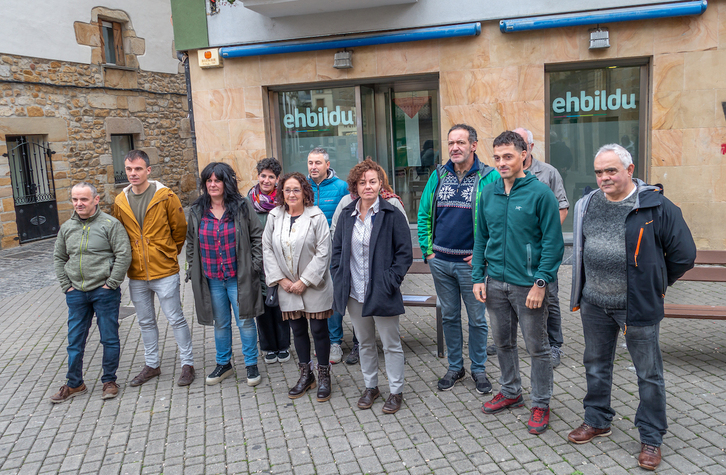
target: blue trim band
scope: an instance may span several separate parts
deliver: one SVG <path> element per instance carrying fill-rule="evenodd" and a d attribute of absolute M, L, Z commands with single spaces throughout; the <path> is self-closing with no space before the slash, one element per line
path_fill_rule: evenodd
<path fill-rule="evenodd" d="M 543 16 L 500 21 L 500 29 L 502 33 L 553 28 L 599 24 L 616 22 L 696 15 L 702 14 L 706 11 L 708 4 L 707 0 L 685 2 L 614 9 L 584 13 L 577 13 Z"/>
<path fill-rule="evenodd" d="M 298 41 L 224 47 L 220 48 L 220 55 L 224 58 L 235 58 L 251 56 L 335 49 L 352 48 L 356 47 L 416 41 L 467 36 L 478 36 L 481 31 L 481 22 L 438 27 L 422 28 L 392 33 L 374 34 L 333 40 L 304 42 Z"/>

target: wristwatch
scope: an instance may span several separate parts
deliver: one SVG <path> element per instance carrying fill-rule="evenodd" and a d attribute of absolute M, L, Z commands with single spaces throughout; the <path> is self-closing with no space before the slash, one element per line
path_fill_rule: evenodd
<path fill-rule="evenodd" d="M 536 279 L 535 282 L 536 286 L 540 288 L 545 288 L 546 284 L 546 281 L 540 278 L 541 279 Z"/>

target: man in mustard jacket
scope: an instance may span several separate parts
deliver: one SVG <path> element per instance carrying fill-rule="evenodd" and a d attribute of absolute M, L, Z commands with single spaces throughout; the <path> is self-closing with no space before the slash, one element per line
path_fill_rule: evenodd
<path fill-rule="evenodd" d="M 130 295 L 135 307 L 145 349 L 145 368 L 131 381 L 130 386 L 138 386 L 161 374 L 158 344 L 158 330 L 154 305 L 154 293 L 159 299 L 160 305 L 171 326 L 181 354 L 182 372 L 177 384 L 184 386 L 191 384 L 195 377 L 193 362 L 191 334 L 181 306 L 178 256 L 185 241 L 187 224 L 180 200 L 172 190 L 159 182 L 148 179 L 151 172 L 149 157 L 144 151 L 132 150 L 125 156 L 125 170 L 130 184 L 115 198 L 114 215 L 124 226 L 129 237 L 132 249 L 132 262 L 128 271 Z"/>

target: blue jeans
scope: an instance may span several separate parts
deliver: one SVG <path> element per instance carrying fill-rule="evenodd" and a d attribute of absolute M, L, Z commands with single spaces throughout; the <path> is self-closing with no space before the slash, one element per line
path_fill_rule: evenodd
<path fill-rule="evenodd" d="M 343 337 L 343 315 L 335 311 L 332 316 L 328 319 L 328 323 L 329 335 L 331 344 L 341 344 Z M 358 345 L 358 341 L 356 336 L 354 332 L 353 337 L 353 341 L 354 345 Z"/>
<path fill-rule="evenodd" d="M 531 359 L 531 406 L 545 408 L 549 406 L 553 388 L 553 371 L 547 331 L 547 321 L 544 305 L 536 309 L 526 308 L 526 300 L 531 288 L 514 285 L 488 278 L 486 288 L 486 298 L 491 321 L 494 342 L 497 346 L 497 353 L 501 371 L 500 381 L 502 394 L 508 398 L 515 398 L 522 393 L 517 343 L 517 330 L 518 324 L 521 329 L 527 351 Z"/>
<path fill-rule="evenodd" d="M 549 342 L 551 347 L 554 346 L 560 348 L 563 344 L 563 338 L 561 326 L 561 318 L 560 305 L 558 293 L 558 281 L 556 278 L 553 282 L 548 284 L 545 300 L 547 315 L 547 329 Z"/>
<path fill-rule="evenodd" d="M 463 336 L 461 322 L 461 299 L 463 298 L 467 311 L 469 326 L 469 352 L 472 374 L 485 372 L 485 365 L 487 358 L 486 350 L 488 331 L 488 327 L 485 314 L 486 306 L 475 298 L 472 289 L 471 266 L 464 262 L 452 262 L 435 258 L 428 261 L 438 298 L 441 304 L 442 314 L 442 323 L 447 350 L 449 370 L 460 371 L 463 367 Z"/>
<path fill-rule="evenodd" d="M 121 292 L 119 288 L 112 290 L 101 287 L 90 291 L 73 290 L 66 293 L 66 301 L 68 309 L 68 367 L 67 378 L 69 387 L 76 388 L 83 384 L 83 358 L 87 339 L 95 312 L 100 336 L 100 341 L 103 346 L 102 368 L 103 368 L 102 383 L 116 381 L 116 371 L 119 365 L 120 354 L 119 325 L 118 321 Z"/>
<path fill-rule="evenodd" d="M 581 316 L 585 341 L 583 360 L 586 371 L 587 393 L 584 399 L 585 423 L 596 428 L 609 428 L 615 412 L 611 407 L 611 395 L 613 368 L 619 330 L 625 329 L 626 317 L 626 309 L 617 310 L 605 309 L 582 300 L 581 305 Z M 625 332 L 625 340 L 637 373 L 640 402 L 636 414 L 634 422 L 640 433 L 641 442 L 658 448 L 667 429 L 665 383 L 663 375 L 663 365 L 659 342 L 659 324 L 648 326 L 628 326 Z"/>
<path fill-rule="evenodd" d="M 240 319 L 239 315 L 237 282 L 236 277 L 225 281 L 220 280 L 208 279 L 211 297 L 214 322 L 214 332 L 217 364 L 224 365 L 230 362 L 232 355 L 232 335 L 231 324 L 232 312 L 234 314 L 239 331 L 242 344 L 242 349 L 246 366 L 256 365 L 258 356 L 257 341 L 257 331 L 254 318 Z"/>

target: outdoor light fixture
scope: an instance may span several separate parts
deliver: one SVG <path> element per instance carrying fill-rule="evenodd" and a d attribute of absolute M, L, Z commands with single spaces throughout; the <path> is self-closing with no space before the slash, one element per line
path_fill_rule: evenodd
<path fill-rule="evenodd" d="M 609 38 L 609 30 L 606 28 L 601 28 L 599 27 L 590 31 L 590 44 L 589 49 L 595 49 L 608 48 L 610 47 Z"/>
<path fill-rule="evenodd" d="M 344 50 L 336 53 L 334 57 L 334 63 L 333 67 L 337 69 L 353 69 L 352 60 L 352 52 Z"/>

